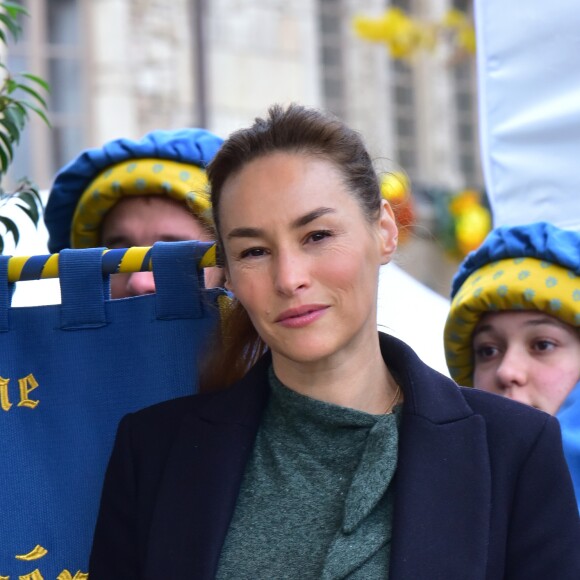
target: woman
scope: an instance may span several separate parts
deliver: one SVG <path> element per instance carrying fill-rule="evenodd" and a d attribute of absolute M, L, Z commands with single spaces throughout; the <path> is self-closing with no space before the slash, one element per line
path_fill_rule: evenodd
<path fill-rule="evenodd" d="M 580 571 L 580 525 L 561 448 L 557 423 L 548 415 L 523 407 L 514 413 L 514 402 L 478 391 L 462 389 L 422 363 L 404 343 L 375 331 L 378 270 L 393 257 L 398 234 L 389 205 L 381 200 L 377 178 L 360 137 L 337 120 L 298 106 L 271 108 L 268 118 L 230 136 L 208 169 L 214 214 L 227 282 L 237 300 L 224 328 L 223 349 L 215 355 L 203 394 L 147 409 L 122 420 L 106 478 L 90 566 L 91 579 L 110 578 L 297 578 L 484 579 L 577 578 Z M 519 438 L 507 437 L 515 429 Z"/>
<path fill-rule="evenodd" d="M 445 329 L 446 354 L 451 374 L 458 382 L 505 396 L 558 417 L 562 431 L 565 455 L 571 472 L 577 499 L 580 504 L 580 299 L 580 233 L 564 230 L 544 222 L 523 225 L 498 228 L 490 233 L 482 245 L 463 262 L 454 280 L 452 292 L 454 299 L 451 306 Z"/>

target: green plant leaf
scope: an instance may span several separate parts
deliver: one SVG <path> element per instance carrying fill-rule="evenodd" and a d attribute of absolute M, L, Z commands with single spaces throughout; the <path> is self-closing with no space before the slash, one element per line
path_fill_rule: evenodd
<path fill-rule="evenodd" d="M 37 227 L 40 215 L 38 209 L 34 206 L 30 207 L 28 206 L 24 206 L 16 202 L 13 205 L 25 213 L 32 222 Z"/>
<path fill-rule="evenodd" d="M 7 29 L 9 30 L 14 40 L 17 41 L 19 36 L 21 32 L 21 28 L 17 21 L 8 14 L 0 12 L 0 22 L 4 24 Z"/>
<path fill-rule="evenodd" d="M 20 189 L 18 190 L 31 196 L 34 202 L 38 208 L 43 209 L 43 204 L 37 185 L 31 182 L 28 178 L 25 178 L 20 181 Z"/>
<path fill-rule="evenodd" d="M 8 154 L 5 150 L 4 147 L 0 146 L 0 174 L 5 174 L 9 168 L 10 162 L 11 159 L 9 159 Z"/>
<path fill-rule="evenodd" d="M 16 20 L 20 14 L 29 15 L 28 10 L 24 7 L 22 5 L 11 2 L 0 2 L 1 7 L 5 9 L 12 18 Z"/>
<path fill-rule="evenodd" d="M 22 200 L 28 205 L 32 207 L 37 207 L 37 201 L 35 197 L 31 194 L 32 188 L 31 184 L 27 183 L 22 183 L 23 189 L 16 193 L 16 200 Z"/>
<path fill-rule="evenodd" d="M 47 109 L 47 104 L 44 98 L 38 93 L 25 84 L 19 83 L 15 83 L 16 87 L 32 96 L 38 103 L 40 103 L 45 110 Z"/>
<path fill-rule="evenodd" d="M 20 133 L 24 129 L 26 122 L 27 118 L 27 114 L 26 109 L 22 106 L 21 102 L 15 101 L 5 109 L 4 113 L 5 117 L 10 119 L 18 129 Z"/>
<path fill-rule="evenodd" d="M 43 110 L 41 109 L 28 102 L 22 102 L 22 105 L 35 112 L 45 123 L 48 127 L 52 127 L 52 126 L 47 116 Z"/>
<path fill-rule="evenodd" d="M 12 93 L 18 88 L 19 88 L 19 84 L 12 78 L 8 77 L 5 82 L 5 89 L 8 95 Z"/>
<path fill-rule="evenodd" d="M 0 118 L 0 125 L 4 127 L 9 135 L 12 142 L 18 142 L 20 136 L 20 132 L 17 126 L 13 123 L 11 119 L 9 119 L 7 114 L 7 110 L 6 108 L 5 113 L 6 117 Z"/>
<path fill-rule="evenodd" d="M 1 131 L 0 132 L 0 141 L 2 141 L 1 147 L 3 143 L 3 145 L 7 153 L 10 160 L 12 160 L 13 156 L 13 151 L 12 142 L 6 135 L 6 134 Z"/>
<path fill-rule="evenodd" d="M 49 83 L 40 77 L 37 76 L 30 73 L 21 73 L 21 77 L 22 76 L 36 83 L 49 93 L 51 92 L 51 89 Z"/>
<path fill-rule="evenodd" d="M 17 226 L 15 222 L 11 219 L 4 216 L 0 216 L 0 223 L 2 223 L 6 229 L 7 232 L 12 234 L 15 244 L 18 244 L 20 237 L 19 231 Z"/>

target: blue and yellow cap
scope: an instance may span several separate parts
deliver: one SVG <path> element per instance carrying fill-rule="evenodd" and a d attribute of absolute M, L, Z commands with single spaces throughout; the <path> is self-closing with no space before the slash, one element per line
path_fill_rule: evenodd
<path fill-rule="evenodd" d="M 205 169 L 221 145 L 222 139 L 204 129 L 186 128 L 177 130 L 149 132 L 139 142 L 123 138 L 111 141 L 102 147 L 84 151 L 74 160 L 59 171 L 51 188 L 44 216 L 49 236 L 48 249 L 53 254 L 65 248 L 80 248 L 99 246 L 100 227 L 103 217 L 122 197 L 130 195 L 167 195 L 186 204 L 203 223 L 211 224 L 211 205 L 207 188 Z"/>
<path fill-rule="evenodd" d="M 544 222 L 539 222 L 523 226 L 499 227 L 491 232 L 480 247 L 468 255 L 461 265 L 452 282 L 451 305 L 444 331 L 445 354 L 450 373 L 457 383 L 472 387 L 473 364 L 472 333 L 485 312 L 504 310 L 539 310 L 555 317 L 575 327 L 580 327 L 580 233 L 561 229 Z"/>

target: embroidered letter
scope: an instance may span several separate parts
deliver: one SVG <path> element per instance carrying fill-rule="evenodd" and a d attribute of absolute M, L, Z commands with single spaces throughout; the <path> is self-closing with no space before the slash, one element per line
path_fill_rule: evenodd
<path fill-rule="evenodd" d="M 33 409 L 39 404 L 39 400 L 31 400 L 28 396 L 30 392 L 38 387 L 39 385 L 33 375 L 29 373 L 29 375 L 19 380 L 20 394 L 20 401 L 18 404 L 19 407 L 27 407 Z"/>
<path fill-rule="evenodd" d="M 36 569 L 31 573 L 26 575 L 20 576 L 19 575 L 19 580 L 44 580 L 43 576 L 42 575 L 38 569 Z"/>
<path fill-rule="evenodd" d="M 31 561 L 39 559 L 45 556 L 49 552 L 45 548 L 40 545 L 36 545 L 29 553 L 21 555 L 16 555 L 15 558 L 19 560 L 27 561 Z"/>
<path fill-rule="evenodd" d="M 8 385 L 11 379 L 6 379 L 0 376 L 0 407 L 5 411 L 9 411 L 12 405 L 9 400 L 8 393 Z"/>

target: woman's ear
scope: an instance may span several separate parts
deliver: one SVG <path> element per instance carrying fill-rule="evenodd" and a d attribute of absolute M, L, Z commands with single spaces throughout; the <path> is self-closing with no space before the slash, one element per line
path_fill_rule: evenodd
<path fill-rule="evenodd" d="M 224 267 L 224 286 L 228 291 L 233 292 L 231 284 L 230 279 L 229 273 L 227 267 Z"/>
<path fill-rule="evenodd" d="M 390 262 L 397 248 L 398 242 L 398 230 L 393 211 L 387 200 L 382 199 L 381 204 L 379 222 L 379 226 L 381 241 L 381 264 L 386 264 Z"/>

